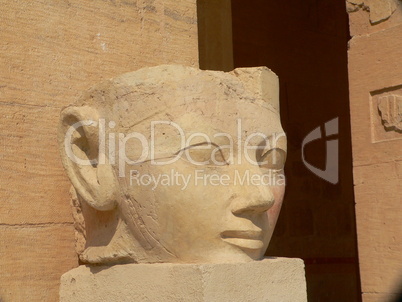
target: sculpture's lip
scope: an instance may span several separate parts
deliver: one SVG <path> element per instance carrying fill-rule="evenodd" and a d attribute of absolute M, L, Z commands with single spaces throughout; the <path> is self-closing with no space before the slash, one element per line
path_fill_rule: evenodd
<path fill-rule="evenodd" d="M 221 237 L 224 239 L 233 238 L 243 239 L 258 240 L 262 240 L 263 236 L 262 230 L 228 230 L 221 233 Z"/>
<path fill-rule="evenodd" d="M 232 230 L 228 231 L 221 232 L 221 236 L 224 241 L 230 244 L 237 246 L 241 248 L 250 249 L 260 249 L 264 247 L 263 237 L 263 233 L 261 230 L 257 231 L 251 230 L 237 230 L 235 231 Z"/>

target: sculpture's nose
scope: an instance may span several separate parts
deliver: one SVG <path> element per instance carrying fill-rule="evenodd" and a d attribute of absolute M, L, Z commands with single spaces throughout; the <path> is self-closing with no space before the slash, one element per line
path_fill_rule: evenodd
<path fill-rule="evenodd" d="M 269 187 L 261 185 L 259 186 L 245 186 L 240 188 L 241 192 L 232 195 L 233 200 L 232 207 L 232 213 L 236 215 L 249 214 L 257 214 L 262 213 L 268 210 L 273 206 L 274 202 L 274 197 Z"/>

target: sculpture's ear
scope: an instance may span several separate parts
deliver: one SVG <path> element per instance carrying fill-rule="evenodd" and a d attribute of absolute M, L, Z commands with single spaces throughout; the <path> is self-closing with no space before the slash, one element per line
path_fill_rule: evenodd
<path fill-rule="evenodd" d="M 109 163 L 103 151 L 99 149 L 99 143 L 100 139 L 99 134 L 100 121 L 98 111 L 93 108 L 85 106 L 86 107 L 67 107 L 61 112 L 61 116 L 58 135 L 59 145 L 63 164 L 70 179 L 78 194 L 89 204 L 94 208 L 101 211 L 111 210 L 116 206 L 117 184 L 113 168 Z"/>

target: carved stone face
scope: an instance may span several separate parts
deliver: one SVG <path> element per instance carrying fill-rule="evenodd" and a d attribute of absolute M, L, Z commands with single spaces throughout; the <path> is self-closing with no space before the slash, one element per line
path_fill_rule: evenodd
<path fill-rule="evenodd" d="M 286 158 L 286 138 L 283 132 L 278 111 L 272 106 L 246 93 L 240 93 L 244 87 L 239 85 L 236 93 L 226 93 L 241 82 L 228 85 L 230 89 L 218 90 L 211 88 L 204 93 L 191 94 L 188 90 L 174 96 L 163 94 L 166 101 L 160 100 L 161 104 L 168 103 L 171 96 L 179 100 L 169 107 L 161 106 L 161 110 L 153 109 L 137 115 L 144 115 L 145 119 L 140 122 L 132 114 L 138 110 L 135 94 L 114 103 L 114 108 L 118 107 L 119 113 L 104 116 L 108 122 L 118 117 L 116 130 L 121 137 L 118 145 L 119 161 L 115 161 L 109 176 L 103 176 L 98 182 L 99 186 L 108 185 L 107 198 L 99 196 L 85 202 L 98 210 L 110 213 L 104 227 L 113 226 L 114 231 L 108 233 L 104 251 L 97 247 L 97 240 L 92 240 L 80 259 L 89 262 L 110 262 L 114 256 L 117 263 L 131 259 L 136 262 L 226 262 L 256 260 L 262 258 L 270 240 L 281 206 L 285 187 L 282 169 Z M 92 236 L 98 238 L 103 234 L 97 231 L 102 224 L 84 214 L 84 219 L 90 222 L 95 230 Z M 219 86 L 215 79 L 211 80 L 211 87 Z M 102 209 L 98 207 L 97 199 L 102 200 Z M 93 169 L 99 169 L 100 165 L 92 165 Z M 80 187 L 75 186 L 81 197 Z M 200 85 L 207 79 L 198 80 Z M 64 159 L 67 171 L 69 166 Z M 123 152 L 125 161 L 121 161 Z M 106 181 L 114 177 L 115 181 Z"/>
<path fill-rule="evenodd" d="M 261 258 L 266 249 L 273 230 L 273 225 L 269 225 L 269 220 L 276 221 L 277 210 L 267 216 L 267 211 L 276 203 L 281 204 L 285 186 L 281 178 L 286 146 L 284 136 L 277 139 L 274 146 L 273 138 L 283 132 L 278 114 L 272 111 L 254 104 L 248 104 L 241 100 L 220 99 L 220 110 L 207 110 L 208 103 L 195 103 L 183 114 L 178 107 L 176 112 L 170 111 L 169 115 L 185 135 L 187 143 L 181 155 L 177 154 L 182 149 L 178 138 L 180 132 L 170 125 L 155 125 L 155 164 L 148 161 L 141 164 L 126 166 L 126 177 L 128 190 L 131 200 L 130 205 L 142 219 L 144 237 L 159 244 L 175 258 L 185 262 L 210 262 L 241 261 Z M 150 125 L 144 125 L 141 130 L 145 137 Z M 254 133 L 264 133 L 269 141 L 261 136 L 249 136 Z M 138 154 L 126 154 L 131 159 L 138 158 Z M 276 163 L 272 161 L 273 152 L 277 153 Z M 269 162 L 258 166 L 257 161 Z M 253 149 L 259 145 L 262 149 Z M 165 165 L 169 160 L 174 162 Z M 159 118 L 163 121 L 163 113 Z M 243 149 L 247 142 L 247 150 Z M 226 116 L 232 117 L 229 121 Z"/>

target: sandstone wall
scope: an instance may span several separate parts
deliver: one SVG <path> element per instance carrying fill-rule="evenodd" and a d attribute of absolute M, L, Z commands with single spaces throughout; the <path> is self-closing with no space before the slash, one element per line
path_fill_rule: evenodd
<path fill-rule="evenodd" d="M 361 282 L 364 302 L 389 301 L 394 298 L 402 284 L 402 227 L 401 223 L 402 211 L 402 84 L 402 2 L 394 0 L 374 0 L 366 1 L 348 0 L 351 36 L 349 55 L 349 74 L 355 189 L 357 227 Z M 396 119 L 400 120 L 398 127 Z"/>
<path fill-rule="evenodd" d="M 34 1 L 12 0 L 0 0 L 0 138 L 0 301 L 58 301 L 59 279 L 62 274 L 78 265 L 74 247 L 74 235 L 69 205 L 69 184 L 59 158 L 56 135 L 59 112 L 61 108 L 75 101 L 81 92 L 99 81 L 143 67 L 161 64 L 175 63 L 193 66 L 198 66 L 197 18 L 195 0 L 93 0 L 89 1 L 69 0 L 40 0 Z"/>

